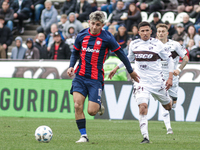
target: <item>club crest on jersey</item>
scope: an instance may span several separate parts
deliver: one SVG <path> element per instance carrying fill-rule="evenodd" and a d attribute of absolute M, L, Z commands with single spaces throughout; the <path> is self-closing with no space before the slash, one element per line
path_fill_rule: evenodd
<path fill-rule="evenodd" d="M 152 50 L 154 48 L 151 46 L 150 45 L 149 50 Z"/>
<path fill-rule="evenodd" d="M 96 44 L 99 45 L 101 44 L 101 41 L 97 41 Z"/>

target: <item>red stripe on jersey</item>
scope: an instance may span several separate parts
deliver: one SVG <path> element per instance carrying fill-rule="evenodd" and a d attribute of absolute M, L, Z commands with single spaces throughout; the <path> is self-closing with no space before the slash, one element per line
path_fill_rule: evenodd
<path fill-rule="evenodd" d="M 118 48 L 112 51 L 113 52 L 117 51 L 118 50 L 122 47 L 120 45 Z"/>
<path fill-rule="evenodd" d="M 77 48 L 76 48 L 73 44 L 74 49 L 77 50 L 81 50 Z"/>
<path fill-rule="evenodd" d="M 108 50 L 110 49 L 106 48 L 104 57 L 103 61 L 103 65 L 104 64 L 106 57 L 108 53 Z M 104 80 L 104 70 L 102 65 L 102 71 L 103 73 L 102 74 Z"/>
<path fill-rule="evenodd" d="M 82 42 L 82 46 L 81 50 L 82 48 L 80 56 L 81 60 L 81 64 L 80 68 L 79 75 L 84 76 L 85 75 L 86 63 L 85 59 L 86 53 L 88 51 L 86 51 L 90 37 L 91 36 L 85 36 Z"/>
<path fill-rule="evenodd" d="M 93 49 L 94 50 L 92 54 L 91 61 L 92 68 L 91 69 L 91 78 L 94 79 L 98 80 L 98 69 L 97 67 L 98 63 L 98 59 L 100 51 L 102 44 L 102 39 L 98 37 L 97 36 Z"/>

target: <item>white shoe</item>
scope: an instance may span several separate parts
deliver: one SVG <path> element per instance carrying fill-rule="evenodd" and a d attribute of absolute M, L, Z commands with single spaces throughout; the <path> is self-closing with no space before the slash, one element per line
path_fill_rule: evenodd
<path fill-rule="evenodd" d="M 172 128 L 170 128 L 167 130 L 167 134 L 173 134 L 173 132 Z"/>
<path fill-rule="evenodd" d="M 172 106 L 172 108 L 175 108 L 176 107 L 176 103 L 175 102 Z"/>
<path fill-rule="evenodd" d="M 105 110 L 105 108 L 102 102 L 101 103 L 101 107 L 98 112 L 98 113 L 100 116 L 104 114 Z"/>
<path fill-rule="evenodd" d="M 87 136 L 81 136 L 79 140 L 75 142 L 78 143 L 89 142 L 89 138 L 88 140 Z"/>

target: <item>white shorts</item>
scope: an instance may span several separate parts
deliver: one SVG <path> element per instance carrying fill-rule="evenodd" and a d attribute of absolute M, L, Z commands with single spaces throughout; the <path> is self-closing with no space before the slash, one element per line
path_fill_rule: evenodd
<path fill-rule="evenodd" d="M 171 99 L 169 95 L 168 91 L 166 91 L 164 83 L 163 84 L 154 86 L 152 85 L 147 86 L 143 85 L 142 87 L 142 85 L 138 85 L 134 87 L 134 92 L 137 104 L 140 105 L 142 103 L 146 103 L 147 105 L 150 98 L 150 94 L 155 98 L 153 99 L 160 101 L 160 102 L 162 105 L 166 105 L 170 103 Z"/>
<path fill-rule="evenodd" d="M 173 85 L 168 91 L 170 96 L 173 97 L 177 98 L 178 92 L 178 86 L 177 85 Z"/>

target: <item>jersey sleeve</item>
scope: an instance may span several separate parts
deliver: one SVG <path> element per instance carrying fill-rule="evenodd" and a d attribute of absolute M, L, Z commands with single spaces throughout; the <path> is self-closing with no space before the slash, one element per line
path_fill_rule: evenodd
<path fill-rule="evenodd" d="M 186 49 L 182 46 L 181 47 L 180 43 L 176 42 L 176 51 L 178 55 L 182 58 L 187 54 L 187 53 Z"/>
<path fill-rule="evenodd" d="M 114 37 L 114 36 L 111 35 L 110 37 L 112 38 L 108 39 L 109 41 L 109 42 L 108 46 L 112 53 L 113 52 L 114 52 L 120 49 L 121 47 L 117 42 Z"/>

